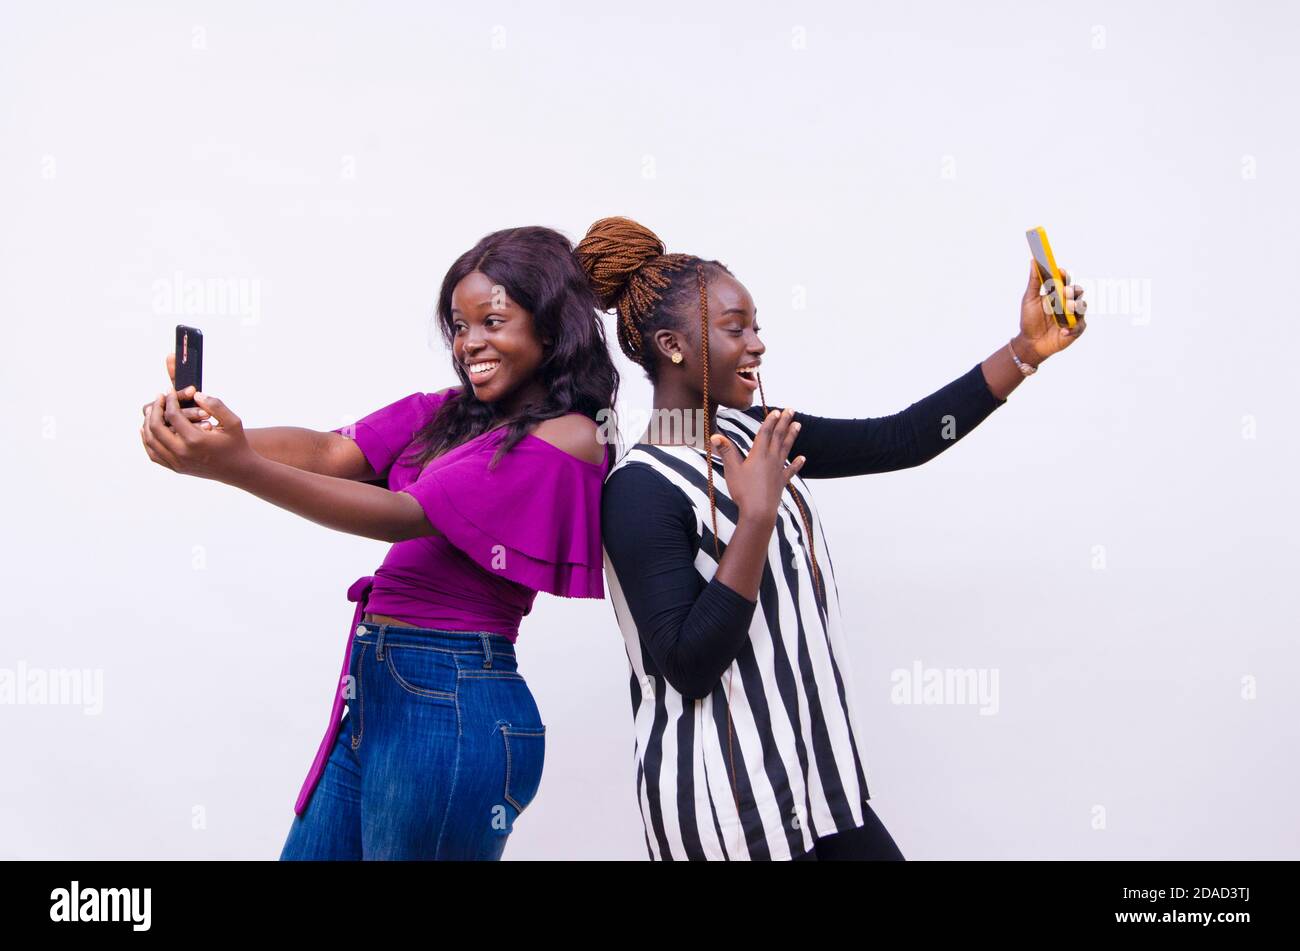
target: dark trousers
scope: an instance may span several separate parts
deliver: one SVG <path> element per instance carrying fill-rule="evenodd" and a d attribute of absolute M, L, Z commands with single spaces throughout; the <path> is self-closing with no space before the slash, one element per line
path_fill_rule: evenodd
<path fill-rule="evenodd" d="M 868 860 L 903 861 L 904 857 L 891 836 L 865 800 L 863 806 L 864 825 L 856 828 L 816 839 L 812 850 L 804 855 L 796 857 L 796 860 L 845 861 L 855 861 Z"/>

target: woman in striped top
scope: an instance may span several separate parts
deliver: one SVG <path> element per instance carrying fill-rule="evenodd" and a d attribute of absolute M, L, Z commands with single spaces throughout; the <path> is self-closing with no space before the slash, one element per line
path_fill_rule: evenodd
<path fill-rule="evenodd" d="M 1022 301 L 1019 334 L 964 374 L 896 415 L 865 419 L 833 419 L 751 406 L 763 353 L 753 300 L 723 264 L 689 255 L 668 253 L 655 234 L 625 217 L 595 222 L 576 250 L 604 307 L 617 309 L 619 345 L 654 383 L 654 413 L 647 434 L 616 463 L 603 488 L 602 523 L 606 579 L 627 652 L 635 727 L 636 784 L 651 859 L 903 858 L 867 803 L 868 789 L 857 744 L 845 639 L 830 552 L 805 479 L 846 477 L 918 466 L 948 448 L 987 417 L 1036 366 L 1084 332 L 1082 289 L 1067 286 L 1064 306 L 1079 317 L 1073 332 L 1056 325 L 1034 267 Z"/>

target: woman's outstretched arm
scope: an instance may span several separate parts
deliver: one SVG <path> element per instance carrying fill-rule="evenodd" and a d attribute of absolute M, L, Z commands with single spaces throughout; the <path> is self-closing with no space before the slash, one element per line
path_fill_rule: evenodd
<path fill-rule="evenodd" d="M 292 465 L 265 458 L 252 448 L 238 416 L 217 398 L 201 394 L 194 396 L 200 407 L 221 421 L 221 426 L 207 430 L 193 424 L 180 410 L 176 391 L 172 390 L 153 405 L 140 432 L 150 459 L 177 472 L 222 482 L 245 491 L 328 528 L 383 541 L 394 542 L 439 533 L 429 522 L 421 504 L 408 493 L 390 491 L 385 488 L 296 468 Z"/>
<path fill-rule="evenodd" d="M 280 426 L 246 429 L 245 434 L 249 444 L 260 456 L 305 470 L 346 479 L 373 481 L 379 477 L 356 442 L 335 432 L 322 432 L 301 427 Z M 197 406 L 181 410 L 188 420 L 199 425 L 210 421 L 209 415 Z M 196 387 L 190 386 L 177 393 L 180 398 L 193 398 Z M 142 413 L 147 421 L 155 402 L 142 404 Z"/>
<path fill-rule="evenodd" d="M 1031 258 L 1029 280 L 1021 300 L 1020 331 L 967 373 L 902 411 L 889 416 L 859 419 L 834 419 L 794 413 L 802 428 L 790 451 L 790 459 L 806 455 L 802 478 L 834 478 L 899 470 L 923 464 L 955 444 L 994 411 L 1025 378 L 1016 359 L 1033 368 L 1078 339 L 1087 327 L 1082 287 L 1070 285 L 1068 272 L 1061 272 L 1067 287 L 1046 293 Z M 1077 318 L 1073 330 L 1058 325 L 1053 310 L 1059 303 Z M 752 407 L 744 413 L 757 423 L 762 420 L 762 407 Z"/>
<path fill-rule="evenodd" d="M 370 481 L 380 478 L 357 444 L 336 432 L 321 432 L 301 427 L 280 426 L 249 429 L 245 431 L 248 443 L 259 455 L 305 470 L 347 479 Z M 197 424 L 209 419 L 208 413 L 196 406 L 181 410 L 188 420 Z M 175 354 L 170 352 L 165 355 L 165 368 L 173 390 L 175 386 Z M 197 388 L 191 384 L 177 394 L 181 398 L 192 398 Z M 143 404 L 142 410 L 147 420 L 153 401 Z"/>
<path fill-rule="evenodd" d="M 322 432 L 300 427 L 279 426 L 250 429 L 246 431 L 249 443 L 260 456 L 304 470 L 343 479 L 370 481 L 379 478 L 355 441 L 335 432 Z"/>
<path fill-rule="evenodd" d="M 1006 401 L 995 396 L 981 363 L 959 377 L 900 412 L 888 416 L 856 419 L 822 417 L 794 412 L 794 420 L 802 424 L 788 458 L 807 457 L 799 476 L 806 479 L 837 478 L 893 471 L 921 465 L 955 444 Z M 762 407 L 754 406 L 745 412 L 755 430 L 762 418 Z"/>
<path fill-rule="evenodd" d="M 439 534 L 429 522 L 420 503 L 410 494 L 342 478 L 320 474 L 255 455 L 241 469 L 222 481 L 328 528 L 385 542 L 397 542 L 428 535 Z"/>

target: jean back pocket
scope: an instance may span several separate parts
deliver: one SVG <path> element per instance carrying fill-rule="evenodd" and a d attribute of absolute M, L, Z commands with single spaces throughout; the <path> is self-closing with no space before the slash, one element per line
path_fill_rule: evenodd
<path fill-rule="evenodd" d="M 505 748 L 505 769 L 504 798 L 518 813 L 522 813 L 532 801 L 538 790 L 543 770 L 545 741 L 545 726 L 515 727 L 508 723 L 501 723 L 500 732 Z"/>

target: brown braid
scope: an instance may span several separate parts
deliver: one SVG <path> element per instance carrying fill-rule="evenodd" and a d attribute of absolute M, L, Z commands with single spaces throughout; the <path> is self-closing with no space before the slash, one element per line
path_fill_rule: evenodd
<path fill-rule="evenodd" d="M 711 423 L 709 409 L 709 335 L 707 288 L 702 264 L 696 264 L 701 320 L 701 352 L 703 375 L 703 402 L 705 461 L 715 555 L 720 564 L 721 558 L 719 549 L 711 449 Z M 731 784 L 738 820 L 741 816 L 734 759 L 734 738 L 731 712 L 732 698 L 732 664 L 727 669 L 727 705 L 728 749 Z M 740 829 L 743 835 L 743 819 Z"/>
<path fill-rule="evenodd" d="M 643 367 L 652 381 L 657 380 L 657 356 L 645 346 L 643 331 L 654 325 L 666 289 L 672 289 L 672 274 L 689 265 L 694 265 L 698 290 L 701 326 L 700 343 L 703 383 L 705 461 L 715 555 L 720 560 L 711 448 L 711 415 L 709 411 L 709 328 L 705 264 L 714 265 L 731 274 L 719 261 L 705 261 L 693 255 L 667 253 L 661 240 L 641 224 L 623 217 L 610 217 L 595 222 L 574 250 L 592 284 L 602 307 L 616 309 L 619 318 L 618 339 L 623 353 Z M 801 514 L 815 584 L 825 605 L 826 595 L 815 557 L 815 542 L 806 510 L 796 490 L 786 482 Z M 738 818 L 741 814 L 734 758 L 734 738 L 731 713 L 732 664 L 727 673 L 728 752 L 732 790 Z M 764 419 L 768 413 L 761 375 L 757 374 Z"/>

